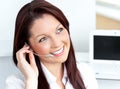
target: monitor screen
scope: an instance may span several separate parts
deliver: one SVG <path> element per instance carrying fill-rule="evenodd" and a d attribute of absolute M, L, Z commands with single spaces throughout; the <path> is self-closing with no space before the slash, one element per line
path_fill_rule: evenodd
<path fill-rule="evenodd" d="M 93 38 L 94 42 L 93 40 L 94 48 L 94 53 L 93 51 L 94 55 L 94 59 L 97 60 L 120 60 L 120 36 L 104 36 L 94 35 L 94 40 Z"/>

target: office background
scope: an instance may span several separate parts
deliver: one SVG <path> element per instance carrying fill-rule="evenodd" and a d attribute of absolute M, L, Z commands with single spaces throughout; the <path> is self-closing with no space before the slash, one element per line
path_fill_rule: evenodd
<path fill-rule="evenodd" d="M 79 53 L 88 53 L 89 51 L 89 33 L 94 30 L 96 30 L 96 1 L 94 0 L 73 0 L 75 1 L 69 0 L 47 0 L 50 2 L 59 7 L 64 13 L 68 19 L 70 23 L 70 30 L 73 43 L 75 50 L 77 53 L 78 62 L 79 61 L 88 62 L 89 60 L 89 59 L 88 55 L 79 55 Z M 9 1 L 2 0 L 0 4 L 0 25 L 1 23 L 0 30 L 0 87 L 1 89 L 5 89 L 5 81 L 8 76 L 12 74 L 17 73 L 19 72 L 17 68 L 15 66 L 12 61 L 12 51 L 13 43 L 14 29 L 15 19 L 18 12 L 21 7 L 28 2 L 32 1 L 30 0 L 22 0 L 24 1 L 18 0 L 7 0 Z M 103 80 L 98 80 L 98 83 L 101 84 L 100 89 L 107 89 L 106 86 L 109 89 L 118 89 L 116 88 L 109 87 L 109 85 L 114 84 L 112 85 L 117 87 L 119 83 L 119 81 L 115 82 L 106 80 L 108 81 L 106 83 L 102 83 L 105 81 Z"/>

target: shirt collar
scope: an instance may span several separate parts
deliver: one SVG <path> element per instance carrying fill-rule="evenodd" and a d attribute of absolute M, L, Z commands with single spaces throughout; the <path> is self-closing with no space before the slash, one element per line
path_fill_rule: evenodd
<path fill-rule="evenodd" d="M 47 79 L 48 83 L 56 82 L 56 77 L 51 73 L 50 72 L 44 65 L 41 61 L 41 65 L 43 69 L 45 75 Z M 64 74 L 62 80 L 62 81 L 65 85 L 68 79 L 67 76 L 67 73 L 65 65 L 64 66 Z"/>
<path fill-rule="evenodd" d="M 54 75 L 53 76 L 51 72 L 50 74 L 50 71 L 46 68 L 42 62 L 41 61 L 41 65 L 44 73 L 47 79 L 47 80 L 49 83 L 54 82 L 56 81 L 56 77 Z"/>
<path fill-rule="evenodd" d="M 62 80 L 62 81 L 65 86 L 68 80 L 67 71 L 65 65 L 64 66 L 64 74 Z"/>

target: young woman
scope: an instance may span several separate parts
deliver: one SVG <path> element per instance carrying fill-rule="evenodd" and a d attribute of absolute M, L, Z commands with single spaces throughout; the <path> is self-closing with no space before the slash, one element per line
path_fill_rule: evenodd
<path fill-rule="evenodd" d="M 16 21 L 15 30 L 14 41 L 13 54 L 13 58 L 14 62 L 21 71 L 23 73 L 19 75 L 14 75 L 8 78 L 7 81 L 7 89 L 97 89 L 97 84 L 95 79 L 91 72 L 91 70 L 86 66 L 82 64 L 77 64 L 76 61 L 72 44 L 70 36 L 69 27 L 69 23 L 68 21 L 60 9 L 44 0 L 35 0 L 31 2 L 22 7 L 17 16 Z"/>

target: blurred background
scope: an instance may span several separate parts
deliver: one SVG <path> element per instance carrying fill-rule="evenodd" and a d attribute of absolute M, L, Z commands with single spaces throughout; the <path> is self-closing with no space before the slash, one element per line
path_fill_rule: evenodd
<path fill-rule="evenodd" d="M 117 29 L 118 31 L 120 28 L 120 0 L 96 0 L 96 29 L 102 29 L 113 30 Z"/>

